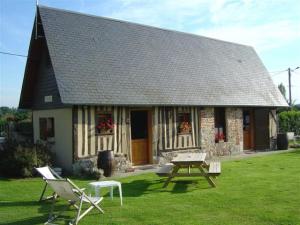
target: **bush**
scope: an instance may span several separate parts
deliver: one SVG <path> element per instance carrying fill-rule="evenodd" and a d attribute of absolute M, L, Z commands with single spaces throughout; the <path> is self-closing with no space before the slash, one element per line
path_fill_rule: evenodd
<path fill-rule="evenodd" d="M 31 121 L 20 121 L 16 123 L 16 131 L 21 134 L 27 136 L 31 136 L 33 133 L 33 126 Z"/>
<path fill-rule="evenodd" d="M 47 165 L 51 166 L 53 161 L 53 154 L 50 150 L 49 144 L 40 142 L 36 144 L 26 143 L 19 143 L 14 140 L 7 140 L 4 144 L 0 150 L 0 175 L 6 177 L 31 177 L 35 174 L 34 167 L 38 167 Z"/>
<path fill-rule="evenodd" d="M 279 122 L 280 132 L 293 132 L 297 135 L 300 135 L 300 111 L 294 110 L 290 110 L 292 111 L 285 111 L 280 113 L 279 116 Z"/>

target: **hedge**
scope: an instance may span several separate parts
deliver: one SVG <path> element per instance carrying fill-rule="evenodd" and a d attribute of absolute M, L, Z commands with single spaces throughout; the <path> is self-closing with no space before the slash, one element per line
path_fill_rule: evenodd
<path fill-rule="evenodd" d="M 296 136 L 297 135 L 300 135 L 300 111 L 296 110 L 292 110 L 290 111 L 284 111 L 279 114 L 279 122 L 280 132 L 294 132 Z"/>

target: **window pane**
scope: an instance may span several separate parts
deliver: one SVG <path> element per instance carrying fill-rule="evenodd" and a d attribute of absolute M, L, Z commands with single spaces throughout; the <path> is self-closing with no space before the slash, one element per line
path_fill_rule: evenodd
<path fill-rule="evenodd" d="M 43 140 L 48 140 L 46 139 L 50 138 L 54 137 L 54 118 L 41 118 L 39 119 L 40 135 L 40 139 Z"/>
<path fill-rule="evenodd" d="M 132 111 L 131 114 L 131 137 L 133 140 L 138 139 L 146 139 L 148 136 L 148 120 L 147 111 Z"/>
<path fill-rule="evenodd" d="M 47 131 L 48 137 L 47 135 L 48 139 L 50 137 L 54 137 L 54 118 L 47 118 Z"/>
<path fill-rule="evenodd" d="M 47 138 L 47 119 L 45 118 L 40 118 L 39 121 L 40 135 L 40 139 L 42 140 L 46 140 Z"/>
<path fill-rule="evenodd" d="M 243 130 L 248 131 L 250 130 L 250 114 L 248 110 L 246 112 L 244 109 L 243 114 Z"/>
<path fill-rule="evenodd" d="M 225 108 L 215 108 L 215 141 L 216 143 L 220 141 L 226 141 L 226 127 L 225 112 Z"/>

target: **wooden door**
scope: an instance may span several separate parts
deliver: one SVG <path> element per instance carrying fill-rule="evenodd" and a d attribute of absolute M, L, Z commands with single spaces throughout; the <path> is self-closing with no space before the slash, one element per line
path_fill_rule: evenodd
<path fill-rule="evenodd" d="M 132 111 L 131 114 L 131 126 L 132 156 L 132 160 L 134 165 L 139 165 L 148 164 L 149 162 L 149 141 L 148 116 L 148 112 L 146 111 Z"/>
<path fill-rule="evenodd" d="M 243 113 L 243 136 L 244 150 L 246 150 L 253 149 L 254 145 L 254 141 L 253 132 L 254 132 L 253 125 L 253 111 L 251 110 L 244 110 Z"/>
<path fill-rule="evenodd" d="M 270 148 L 270 132 L 269 127 L 270 127 L 269 123 L 270 123 L 269 119 L 269 115 L 270 111 L 271 110 L 263 108 L 259 108 L 254 110 L 254 119 L 255 117 L 254 125 L 254 131 L 255 149 L 258 150 L 265 150 Z"/>

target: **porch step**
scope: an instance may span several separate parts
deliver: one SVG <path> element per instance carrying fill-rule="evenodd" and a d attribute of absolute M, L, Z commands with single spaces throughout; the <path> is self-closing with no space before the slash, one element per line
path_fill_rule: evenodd
<path fill-rule="evenodd" d="M 134 169 L 139 170 L 143 170 L 154 169 L 157 167 L 155 165 L 149 164 L 147 165 L 143 165 L 133 166 Z"/>

